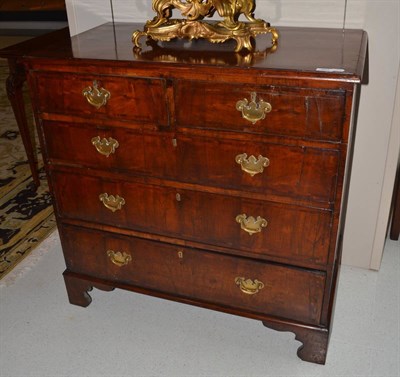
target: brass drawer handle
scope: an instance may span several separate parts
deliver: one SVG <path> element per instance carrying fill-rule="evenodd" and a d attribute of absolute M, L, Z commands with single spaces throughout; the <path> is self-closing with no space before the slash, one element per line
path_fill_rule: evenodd
<path fill-rule="evenodd" d="M 245 214 L 241 214 L 236 216 L 236 222 L 240 224 L 242 229 L 250 235 L 261 232 L 262 228 L 266 228 L 268 224 L 267 220 L 259 216 L 256 219 L 252 216 L 247 217 L 247 215 Z"/>
<path fill-rule="evenodd" d="M 105 138 L 101 139 L 100 136 L 96 136 L 91 139 L 92 145 L 94 145 L 97 151 L 101 154 L 107 156 L 105 157 L 109 157 L 110 154 L 115 153 L 116 148 L 120 147 L 118 141 L 110 137 L 109 136 L 108 140 Z"/>
<path fill-rule="evenodd" d="M 238 285 L 241 291 L 246 294 L 253 295 L 257 293 L 262 289 L 265 287 L 264 283 L 256 279 L 254 281 L 250 279 L 247 279 L 243 277 L 236 277 L 235 280 L 236 285 Z"/>
<path fill-rule="evenodd" d="M 130 255 L 125 252 L 122 253 L 118 251 L 119 252 L 116 252 L 112 250 L 107 250 L 107 255 L 110 259 L 112 263 L 120 267 L 127 265 L 128 263 L 132 261 L 132 259 L 131 255 Z"/>
<path fill-rule="evenodd" d="M 272 108 L 271 104 L 260 99 L 257 104 L 256 99 L 257 95 L 256 92 L 251 92 L 251 99 L 250 103 L 247 99 L 239 100 L 236 104 L 236 109 L 242 112 L 242 117 L 244 118 L 253 124 L 257 123 L 256 122 L 265 118 L 265 114 L 271 112 Z"/>
<path fill-rule="evenodd" d="M 107 193 L 103 193 L 99 195 L 100 202 L 101 201 L 104 205 L 104 206 L 113 212 L 120 210 L 125 203 L 125 199 L 119 196 L 120 195 L 113 196 L 115 195 L 108 195 Z"/>
<path fill-rule="evenodd" d="M 256 157 L 252 155 L 248 158 L 246 153 L 236 155 L 235 160 L 236 162 L 241 165 L 241 169 L 247 173 L 251 176 L 253 176 L 256 174 L 261 173 L 263 172 L 265 167 L 268 167 L 270 163 L 269 159 L 260 155 L 259 155 L 257 159 Z"/>
<path fill-rule="evenodd" d="M 98 88 L 98 83 L 95 79 L 93 82 L 93 88 L 89 86 L 83 89 L 82 93 L 85 98 L 87 99 L 88 103 L 98 109 L 103 106 L 106 105 L 111 96 L 111 93 L 107 90 L 103 88 Z"/>

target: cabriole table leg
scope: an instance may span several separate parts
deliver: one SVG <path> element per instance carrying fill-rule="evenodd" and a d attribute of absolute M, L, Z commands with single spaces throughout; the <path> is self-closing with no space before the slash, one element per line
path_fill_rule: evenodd
<path fill-rule="evenodd" d="M 32 141 L 33 136 L 30 132 L 26 116 L 25 105 L 23 95 L 23 85 L 26 79 L 25 71 L 23 65 L 18 63 L 17 59 L 12 59 L 8 59 L 9 69 L 9 77 L 7 78 L 6 87 L 8 97 L 12 107 L 22 139 L 27 156 L 35 187 L 39 187 L 40 183 L 36 156 L 34 150 L 34 144 Z"/>

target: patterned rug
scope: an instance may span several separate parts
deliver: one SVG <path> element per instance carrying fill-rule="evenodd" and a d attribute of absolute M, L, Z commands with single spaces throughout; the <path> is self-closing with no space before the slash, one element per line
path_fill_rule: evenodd
<path fill-rule="evenodd" d="M 38 155 L 41 185 L 37 191 L 35 190 L 26 155 L 13 112 L 7 97 L 5 83 L 8 73 L 8 68 L 5 60 L 0 59 L 0 280 L 21 261 L 42 241 L 54 230 L 56 226 L 49 192 L 39 150 Z M 27 117 L 33 130 L 33 117 L 32 112 L 27 105 Z"/>

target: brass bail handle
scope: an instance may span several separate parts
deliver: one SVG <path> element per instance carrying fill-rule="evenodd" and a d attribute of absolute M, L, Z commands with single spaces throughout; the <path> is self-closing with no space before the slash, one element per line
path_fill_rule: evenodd
<path fill-rule="evenodd" d="M 100 136 L 96 136 L 91 139 L 92 144 L 96 149 L 99 153 L 107 157 L 111 156 L 109 155 L 115 153 L 116 148 L 120 147 L 119 146 L 119 142 L 116 140 L 110 137 L 107 139 L 105 138 L 101 139 Z"/>
<path fill-rule="evenodd" d="M 113 250 L 107 250 L 106 255 L 110 258 L 111 262 L 119 267 L 122 267 L 126 265 L 130 262 L 132 261 L 132 256 L 125 252 L 119 252 L 121 251 L 116 252 Z"/>
<path fill-rule="evenodd" d="M 263 172 L 265 167 L 268 167 L 270 164 L 270 160 L 267 158 L 260 155 L 259 155 L 257 159 L 256 157 L 252 155 L 249 158 L 246 153 L 242 153 L 244 154 L 240 154 L 235 157 L 235 161 L 240 165 L 242 170 L 247 173 L 251 176 L 253 177 L 255 175 Z"/>
<path fill-rule="evenodd" d="M 252 216 L 247 217 L 247 215 L 245 214 L 241 214 L 236 216 L 236 222 L 240 224 L 241 225 L 241 229 L 248 233 L 250 236 L 256 233 L 257 233 L 261 232 L 263 228 L 267 227 L 268 223 L 267 220 L 259 216 L 258 215 L 256 219 Z"/>
<path fill-rule="evenodd" d="M 257 102 L 257 96 L 256 92 L 251 92 L 251 101 L 249 102 L 247 98 L 240 100 L 236 103 L 236 109 L 242 113 L 242 117 L 247 120 L 253 124 L 259 121 L 264 119 L 267 113 L 271 112 L 272 108 L 270 103 L 266 102 L 261 99 Z"/>
<path fill-rule="evenodd" d="M 115 195 L 110 195 L 107 193 L 103 193 L 99 195 L 99 199 L 107 209 L 111 210 L 113 212 L 120 210 L 125 203 L 125 199 L 122 197 L 118 195 L 114 196 Z"/>
<path fill-rule="evenodd" d="M 102 106 L 106 105 L 111 96 L 111 93 L 107 90 L 103 88 L 99 88 L 99 86 L 97 80 L 93 80 L 93 87 L 89 86 L 83 89 L 82 92 L 83 96 L 85 97 L 89 104 L 93 106 L 97 109 L 101 108 Z"/>
<path fill-rule="evenodd" d="M 257 279 L 251 280 L 253 279 L 247 279 L 244 277 L 236 277 L 235 280 L 236 285 L 239 287 L 242 292 L 249 295 L 253 295 L 257 293 L 266 286 L 265 285 L 265 284 Z"/>

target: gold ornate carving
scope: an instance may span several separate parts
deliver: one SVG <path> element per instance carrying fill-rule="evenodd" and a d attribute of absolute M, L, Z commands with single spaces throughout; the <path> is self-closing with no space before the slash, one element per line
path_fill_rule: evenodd
<path fill-rule="evenodd" d="M 93 80 L 93 87 L 89 86 L 83 89 L 82 92 L 83 96 L 87 99 L 88 103 L 98 109 L 107 104 L 107 102 L 110 98 L 111 97 L 111 93 L 107 90 L 103 88 L 99 88 L 97 80 Z"/>
<path fill-rule="evenodd" d="M 256 92 L 251 92 L 251 99 L 250 103 L 247 99 L 239 100 L 236 104 L 236 109 L 242 113 L 242 117 L 244 118 L 253 124 L 257 123 L 256 122 L 265 118 L 265 114 L 271 112 L 272 108 L 271 104 L 260 99 L 257 104 L 256 100 L 257 96 Z"/>
<path fill-rule="evenodd" d="M 107 252 L 107 256 L 110 258 L 111 262 L 119 267 L 120 267 L 127 265 L 130 261 L 131 263 L 132 259 L 131 255 L 127 254 L 126 252 L 122 252 L 122 254 L 120 251 L 116 252 L 112 250 L 108 250 Z"/>
<path fill-rule="evenodd" d="M 262 289 L 265 287 L 264 283 L 255 278 L 254 282 L 252 279 L 247 279 L 243 277 L 236 277 L 235 280 L 236 285 L 238 285 L 241 291 L 246 294 L 253 295 L 257 293 Z"/>
<path fill-rule="evenodd" d="M 100 136 L 96 136 L 91 139 L 92 144 L 94 145 L 96 149 L 99 153 L 109 158 L 110 154 L 115 153 L 116 148 L 120 147 L 118 141 L 110 137 L 109 136 L 108 140 L 105 138 L 101 139 Z"/>
<path fill-rule="evenodd" d="M 263 228 L 267 227 L 268 223 L 267 220 L 259 216 L 258 215 L 256 219 L 252 216 L 247 217 L 247 215 L 245 214 L 241 214 L 236 216 L 236 222 L 240 224 L 241 225 L 241 229 L 248 233 L 250 235 L 261 232 Z"/>
<path fill-rule="evenodd" d="M 272 45 L 276 44 L 278 39 L 278 33 L 276 29 L 270 26 L 270 24 L 262 20 L 254 18 L 255 0 L 153 0 L 152 5 L 156 15 L 153 20 L 147 22 L 143 31 L 135 31 L 132 36 L 132 40 L 136 47 L 140 48 L 140 44 L 139 40 L 142 36 L 146 36 L 158 41 L 169 41 L 175 38 L 186 38 L 191 39 L 204 38 L 213 43 L 221 43 L 231 39 L 235 40 L 237 44 L 235 51 L 237 52 L 243 49 L 250 51 L 255 50 L 252 41 L 257 35 L 262 34 L 270 33 L 272 38 Z M 206 22 L 202 20 L 206 17 L 211 17 L 216 13 L 223 19 L 218 22 Z M 171 19 L 173 9 L 177 9 L 187 19 Z M 238 21 L 241 14 L 247 18 L 248 22 Z"/>
<path fill-rule="evenodd" d="M 264 171 L 264 168 L 269 166 L 270 162 L 268 158 L 264 157 L 261 155 L 258 156 L 258 158 L 252 155 L 248 158 L 246 153 L 244 153 L 236 156 L 235 161 L 242 166 L 240 168 L 251 176 L 253 176 Z"/>
<path fill-rule="evenodd" d="M 120 195 L 113 196 L 115 195 L 108 195 L 108 193 L 103 193 L 99 195 L 100 202 L 101 201 L 104 205 L 105 207 L 113 212 L 120 210 L 125 203 L 125 199 L 124 198 L 119 196 Z"/>

